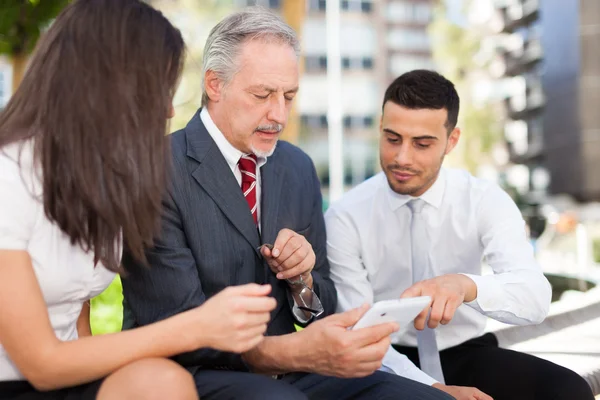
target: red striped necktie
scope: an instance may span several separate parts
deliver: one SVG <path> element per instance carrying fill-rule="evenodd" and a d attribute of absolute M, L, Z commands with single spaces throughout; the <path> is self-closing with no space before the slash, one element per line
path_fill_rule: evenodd
<path fill-rule="evenodd" d="M 257 157 L 253 154 L 248 155 L 243 155 L 238 162 L 242 177 L 241 189 L 251 211 L 255 224 L 258 225 L 257 199 L 256 192 L 257 179 L 256 175 L 257 161 Z"/>

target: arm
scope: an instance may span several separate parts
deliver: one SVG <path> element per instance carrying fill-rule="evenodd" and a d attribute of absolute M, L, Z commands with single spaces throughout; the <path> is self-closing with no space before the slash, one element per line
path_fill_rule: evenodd
<path fill-rule="evenodd" d="M 196 262 L 188 246 L 181 220 L 181 216 L 170 191 L 163 202 L 163 211 L 160 237 L 155 240 L 155 246 L 146 252 L 149 267 L 136 262 L 126 251 L 123 257 L 123 264 L 127 273 L 122 279 L 124 297 L 136 324 L 143 326 L 162 320 L 203 304 L 206 300 L 198 274 Z M 200 349 L 177 355 L 174 360 L 185 366 L 202 366 L 212 368 L 216 367 L 239 370 L 248 370 L 240 355 L 211 349 Z"/>
<path fill-rule="evenodd" d="M 0 315 L 0 341 L 11 359 L 29 382 L 39 390 L 48 390 L 67 386 L 71 386 L 98 379 L 133 361 L 147 357 L 165 357 L 193 348 L 194 344 L 202 345 L 201 338 L 190 340 L 179 333 L 191 329 L 185 318 L 176 318 L 151 326 L 122 333 L 92 337 L 84 337 L 76 341 L 60 342 L 54 333 L 49 320 L 46 307 L 28 253 L 22 250 L 0 250 L 0 307 L 3 311 Z"/>
<path fill-rule="evenodd" d="M 311 273 L 313 289 L 321 301 L 324 311 L 320 318 L 333 314 L 335 312 L 337 304 L 337 296 L 335 287 L 330 276 L 330 267 L 327 256 L 326 231 L 323 213 L 322 197 L 321 193 L 319 180 L 311 160 L 311 175 L 313 191 L 313 208 L 310 228 L 306 234 L 306 238 L 311 245 L 315 254 L 315 263 L 314 268 Z"/>
<path fill-rule="evenodd" d="M 338 311 L 345 311 L 366 303 L 372 304 L 374 300 L 374 294 L 368 279 L 367 271 L 362 261 L 360 241 L 357 229 L 349 217 L 342 212 L 338 212 L 335 208 L 330 208 L 327 212 L 325 218 L 327 229 L 327 250 L 332 278 L 338 291 Z M 388 368 L 398 375 L 429 385 L 437 382 L 419 369 L 404 355 L 398 352 L 390 346 L 383 360 L 383 366 Z"/>
<path fill-rule="evenodd" d="M 477 212 L 477 219 L 479 235 L 484 252 L 485 259 L 494 271 L 494 275 L 484 276 L 465 274 L 474 281 L 477 287 L 477 298 L 467 304 L 483 314 L 502 322 L 513 324 L 539 324 L 547 315 L 551 299 L 551 288 L 534 256 L 533 250 L 526 236 L 525 225 L 520 212 L 510 197 L 499 187 L 493 186 L 485 193 Z"/>
<path fill-rule="evenodd" d="M 79 317 L 77 321 L 77 331 L 79 337 L 92 336 L 91 328 L 90 323 L 90 305 L 89 301 L 83 303 L 82 309 Z"/>

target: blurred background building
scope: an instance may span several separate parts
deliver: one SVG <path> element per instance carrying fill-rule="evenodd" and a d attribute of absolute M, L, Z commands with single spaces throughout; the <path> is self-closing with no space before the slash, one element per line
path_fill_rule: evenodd
<path fill-rule="evenodd" d="M 12 90 L 12 83 L 11 85 L 12 77 L 12 68 L 10 62 L 8 58 L 4 56 L 0 56 L 0 109 L 2 109 L 10 97 Z"/>
<path fill-rule="evenodd" d="M 344 0 L 340 2 L 341 16 L 340 28 L 342 68 L 343 72 L 341 104 L 343 115 L 345 174 L 345 184 L 349 186 L 358 184 L 378 172 L 377 132 L 384 89 L 394 78 L 407 71 L 418 68 L 435 69 L 427 27 L 432 20 L 434 0 Z M 328 134 L 327 111 L 328 107 L 325 0 L 305 0 L 306 12 L 298 32 L 301 36 L 304 62 L 304 71 L 296 104 L 300 122 L 299 126 L 298 143 L 314 160 L 320 177 L 325 187 L 329 184 L 328 163 Z M 271 8 L 286 17 L 283 0 L 235 0 L 236 7 L 258 5 Z"/>

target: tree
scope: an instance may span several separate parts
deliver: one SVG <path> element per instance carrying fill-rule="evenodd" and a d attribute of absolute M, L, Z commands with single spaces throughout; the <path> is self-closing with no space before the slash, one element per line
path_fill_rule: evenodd
<path fill-rule="evenodd" d="M 71 0 L 0 0 L 0 8 L 2 12 L 0 16 L 0 54 L 8 55 L 12 62 L 13 72 L 12 90 L 15 91 L 22 79 L 26 67 L 28 56 L 33 50 L 42 32 L 69 2 Z"/>
<path fill-rule="evenodd" d="M 459 125 L 462 131 L 460 143 L 453 157 L 464 167 L 476 174 L 477 167 L 483 164 L 494 164 L 491 154 L 493 147 L 501 141 L 501 127 L 499 123 L 500 119 L 494 104 L 490 101 L 486 102 L 476 101 L 473 95 L 473 88 L 479 83 L 476 77 L 486 74 L 486 65 L 476 62 L 481 45 L 482 37 L 476 30 L 463 27 L 454 23 L 447 18 L 446 10 L 444 5 L 441 1 L 436 8 L 433 20 L 429 28 L 432 41 L 433 56 L 442 74 L 454 83 L 461 98 L 461 108 L 459 118 Z M 468 7 L 469 1 L 464 5 Z"/>

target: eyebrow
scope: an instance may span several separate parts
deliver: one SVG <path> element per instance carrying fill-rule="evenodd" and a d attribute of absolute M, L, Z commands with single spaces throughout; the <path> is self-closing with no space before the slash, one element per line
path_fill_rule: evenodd
<path fill-rule="evenodd" d="M 438 138 L 434 136 L 428 135 L 421 135 L 423 136 L 418 136 L 411 138 L 414 140 L 438 140 Z M 402 137 L 402 135 L 388 128 L 384 128 L 383 130 L 386 134 L 387 133 Z"/>
<path fill-rule="evenodd" d="M 277 89 L 263 85 L 255 85 L 248 88 L 251 90 L 263 90 L 271 93 L 273 92 L 277 92 Z M 295 93 L 298 92 L 299 88 L 298 86 L 286 91 L 285 94 Z"/>

